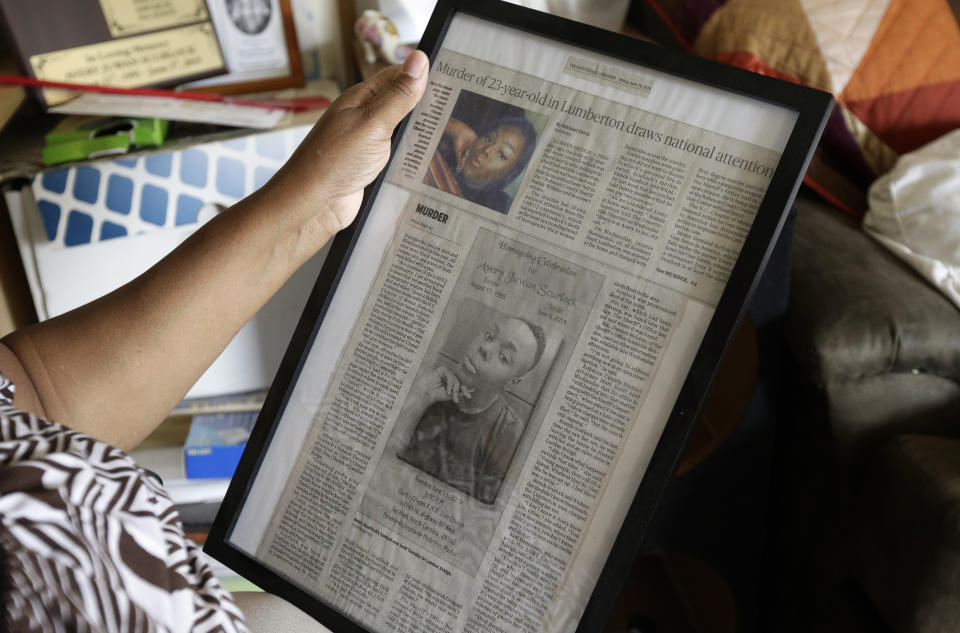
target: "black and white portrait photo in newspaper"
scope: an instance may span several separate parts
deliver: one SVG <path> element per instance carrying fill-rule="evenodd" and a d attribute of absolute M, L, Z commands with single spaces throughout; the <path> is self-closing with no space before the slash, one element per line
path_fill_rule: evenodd
<path fill-rule="evenodd" d="M 479 230 L 434 332 L 363 499 L 359 512 L 378 524 L 410 540 L 467 573 L 475 573 L 553 397 L 573 349 L 605 279 L 597 273 L 486 229 Z"/>
<path fill-rule="evenodd" d="M 520 440 L 539 390 L 532 403 L 511 391 L 527 376 L 534 381 L 533 371 L 542 360 L 548 367 L 552 357 L 544 358 L 546 336 L 541 325 L 520 316 L 509 315 L 470 299 L 465 299 L 460 307 L 456 323 L 434 366 L 426 365 L 421 371 L 410 394 L 407 406 L 418 421 L 408 444 L 397 452 L 397 458 L 486 504 L 492 504 L 496 498 Z"/>
<path fill-rule="evenodd" d="M 265 30 L 271 18 L 273 11 L 269 0 L 225 0 L 228 15 L 233 25 L 243 33 L 249 35 L 257 35 Z"/>
<path fill-rule="evenodd" d="M 548 118 L 544 115 L 465 90 L 462 90 L 448 120 L 424 179 L 424 184 L 504 214 L 508 212 L 521 181 L 536 147 L 538 137 L 546 125 Z"/>

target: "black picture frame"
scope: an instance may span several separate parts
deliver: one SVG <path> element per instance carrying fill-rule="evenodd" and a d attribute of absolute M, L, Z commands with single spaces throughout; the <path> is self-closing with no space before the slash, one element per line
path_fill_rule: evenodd
<path fill-rule="evenodd" d="M 721 90 L 789 108 L 798 116 L 754 221 L 648 465 L 577 627 L 578 633 L 599 633 L 602 629 L 641 545 L 642 537 L 679 460 L 685 441 L 698 417 L 727 346 L 741 320 L 782 227 L 834 102 L 830 94 L 757 74 L 511 4 L 481 0 L 439 0 L 419 47 L 434 60 L 453 17 L 461 12 L 495 24 L 544 37 Z M 279 595 L 311 614 L 335 633 L 368 633 L 363 626 L 281 577 L 229 542 L 228 536 L 253 484 L 306 358 L 339 286 L 347 263 L 356 253 L 357 240 L 367 225 L 373 204 L 385 178 L 386 170 L 365 192 L 364 202 L 356 222 L 336 237 L 285 355 L 238 468 L 203 549 L 268 592 Z M 395 132 L 393 157 L 407 124 L 405 120 Z"/>

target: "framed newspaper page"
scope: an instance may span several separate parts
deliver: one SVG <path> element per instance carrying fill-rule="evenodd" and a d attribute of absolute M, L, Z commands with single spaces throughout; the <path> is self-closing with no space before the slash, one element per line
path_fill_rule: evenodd
<path fill-rule="evenodd" d="M 833 103 L 829 95 L 501 2 L 440 0 L 421 44 L 432 60 L 426 95 L 397 132 L 389 166 L 369 191 L 354 228 L 335 239 L 206 544 L 206 551 L 266 590 L 289 599 L 336 633 L 421 631 L 459 633 L 601 631 L 722 357 L 776 238 Z"/>

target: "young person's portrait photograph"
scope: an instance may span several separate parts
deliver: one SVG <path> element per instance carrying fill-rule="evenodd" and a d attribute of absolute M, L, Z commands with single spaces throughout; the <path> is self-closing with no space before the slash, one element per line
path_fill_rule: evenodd
<path fill-rule="evenodd" d="M 508 212 L 525 171 L 535 150 L 538 135 L 547 122 L 546 116 L 464 90 L 460 94 L 446 125 L 424 180 L 425 184 L 504 214 Z"/>
<path fill-rule="evenodd" d="M 457 321 L 435 359 L 426 358 L 403 408 L 416 420 L 407 443 L 396 454 L 400 460 L 486 504 L 494 503 L 511 464 L 542 385 L 544 371 L 534 371 L 551 363 L 557 345 L 549 345 L 542 325 L 522 316 L 505 313 L 471 300 L 465 300 L 458 311 Z"/>
<path fill-rule="evenodd" d="M 269 0 L 226 0 L 227 12 L 231 21 L 239 30 L 248 35 L 256 35 L 261 33 L 266 29 L 272 14 L 272 9 Z"/>

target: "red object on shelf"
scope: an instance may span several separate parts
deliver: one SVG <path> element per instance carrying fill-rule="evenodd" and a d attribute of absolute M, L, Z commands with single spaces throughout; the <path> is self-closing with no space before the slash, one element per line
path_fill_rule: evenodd
<path fill-rule="evenodd" d="M 329 99 L 317 96 L 264 99 L 234 98 L 213 93 L 194 91 L 183 91 L 149 88 L 123 88 L 42 80 L 14 75 L 0 74 L 0 84 L 19 85 L 27 87 L 61 89 L 82 92 L 89 92 L 135 96 L 160 97 L 200 101 L 217 102 L 269 109 L 281 109 L 297 112 L 328 107 L 331 103 Z"/>

